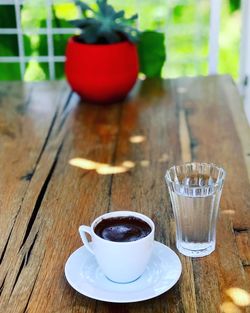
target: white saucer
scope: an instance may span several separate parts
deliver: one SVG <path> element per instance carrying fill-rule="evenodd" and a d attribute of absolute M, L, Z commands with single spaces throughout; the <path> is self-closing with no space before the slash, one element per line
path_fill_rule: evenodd
<path fill-rule="evenodd" d="M 66 263 L 65 270 L 66 279 L 73 288 L 80 293 L 91 298 L 109 302 L 124 303 L 141 301 L 155 297 L 169 290 L 178 280 L 180 276 L 182 268 L 181 263 L 175 252 L 163 244 L 155 241 L 153 253 L 150 261 L 143 275 L 135 281 L 130 283 L 124 284 L 115 283 L 106 278 L 98 266 L 94 256 L 83 246 L 71 254 Z"/>

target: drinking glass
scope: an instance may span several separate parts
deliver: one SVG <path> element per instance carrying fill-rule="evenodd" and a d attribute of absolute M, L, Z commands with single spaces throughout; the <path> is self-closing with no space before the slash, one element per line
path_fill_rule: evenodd
<path fill-rule="evenodd" d="M 208 255 L 215 250 L 216 236 L 216 224 L 221 194 L 226 173 L 224 169 L 213 164 L 192 162 L 178 166 L 174 166 L 167 170 L 165 178 L 167 183 L 170 195 L 176 223 L 176 245 L 178 250 L 184 255 L 192 257 L 200 257 Z"/>

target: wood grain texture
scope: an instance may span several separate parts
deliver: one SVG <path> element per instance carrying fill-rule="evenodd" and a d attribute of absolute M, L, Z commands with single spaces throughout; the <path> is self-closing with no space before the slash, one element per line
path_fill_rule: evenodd
<path fill-rule="evenodd" d="M 249 267 L 250 175 L 248 150 L 250 131 L 242 114 L 238 93 L 230 77 L 223 76 L 183 78 L 175 80 L 146 80 L 138 84 L 128 100 L 120 104 L 101 106 L 81 103 L 63 82 L 34 84 L 10 83 L 0 84 L 0 163 L 3 169 L 0 179 L 0 312 L 88 313 L 94 312 L 145 313 L 156 312 L 177 313 L 215 313 L 250 312 L 249 306 L 240 306 L 231 294 L 236 289 L 250 293 Z M 82 224 L 88 225 L 97 216 L 106 212 L 125 209 L 135 210 L 151 217 L 156 225 L 156 240 L 168 245 L 178 253 L 182 263 L 183 271 L 179 282 L 170 290 L 157 298 L 137 303 L 125 304 L 113 304 L 92 300 L 77 293 L 69 286 L 64 277 L 64 265 L 69 255 L 82 244 L 76 229 Z M 207 258 L 193 259 L 180 255 L 175 247 L 175 224 L 169 196 L 164 181 L 165 170 L 172 165 L 193 160 L 220 163 L 228 172 L 221 202 L 221 211 L 218 223 L 216 251 Z"/>
<path fill-rule="evenodd" d="M 250 231 L 248 230 L 244 231 L 238 232 L 235 233 L 237 246 L 239 253 L 239 255 L 243 265 L 246 266 L 250 266 Z"/>

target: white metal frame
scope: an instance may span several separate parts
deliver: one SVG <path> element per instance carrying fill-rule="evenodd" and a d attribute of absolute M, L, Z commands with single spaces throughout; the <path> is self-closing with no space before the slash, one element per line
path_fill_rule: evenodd
<path fill-rule="evenodd" d="M 52 27 L 52 4 L 53 4 L 51 0 L 47 0 L 47 21 L 46 19 L 47 31 L 48 49 L 49 67 L 50 80 L 51 79 L 55 79 L 55 71 L 54 54 L 54 49 L 53 36 L 51 31 Z"/>
<path fill-rule="evenodd" d="M 25 67 L 24 54 L 25 56 L 24 47 L 23 36 L 22 32 L 21 21 L 21 14 L 20 1 L 16 0 L 15 1 L 15 9 L 16 21 L 17 29 L 18 43 L 19 57 L 21 76 L 23 79 L 25 71 Z"/>
<path fill-rule="evenodd" d="M 211 7 L 210 20 L 209 44 L 209 54 L 208 58 L 209 70 L 209 74 L 216 74 L 217 72 L 218 63 L 219 47 L 219 36 L 220 24 L 221 4 L 221 0 L 210 0 Z"/>
<path fill-rule="evenodd" d="M 240 90 L 243 97 L 245 112 L 250 126 L 250 18 L 249 20 L 250 12 L 250 0 L 242 0 L 241 4 L 242 18 L 241 44 L 240 59 L 240 74 L 239 72 L 240 80 Z"/>

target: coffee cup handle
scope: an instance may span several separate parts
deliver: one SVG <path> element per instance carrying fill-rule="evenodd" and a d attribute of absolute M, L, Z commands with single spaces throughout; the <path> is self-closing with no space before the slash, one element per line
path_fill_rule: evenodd
<path fill-rule="evenodd" d="M 89 242 L 86 236 L 86 232 L 87 233 L 91 236 L 91 228 L 87 226 L 83 225 L 79 227 L 79 233 L 83 243 L 86 248 L 93 254 L 94 254 L 93 250 L 90 246 Z"/>

